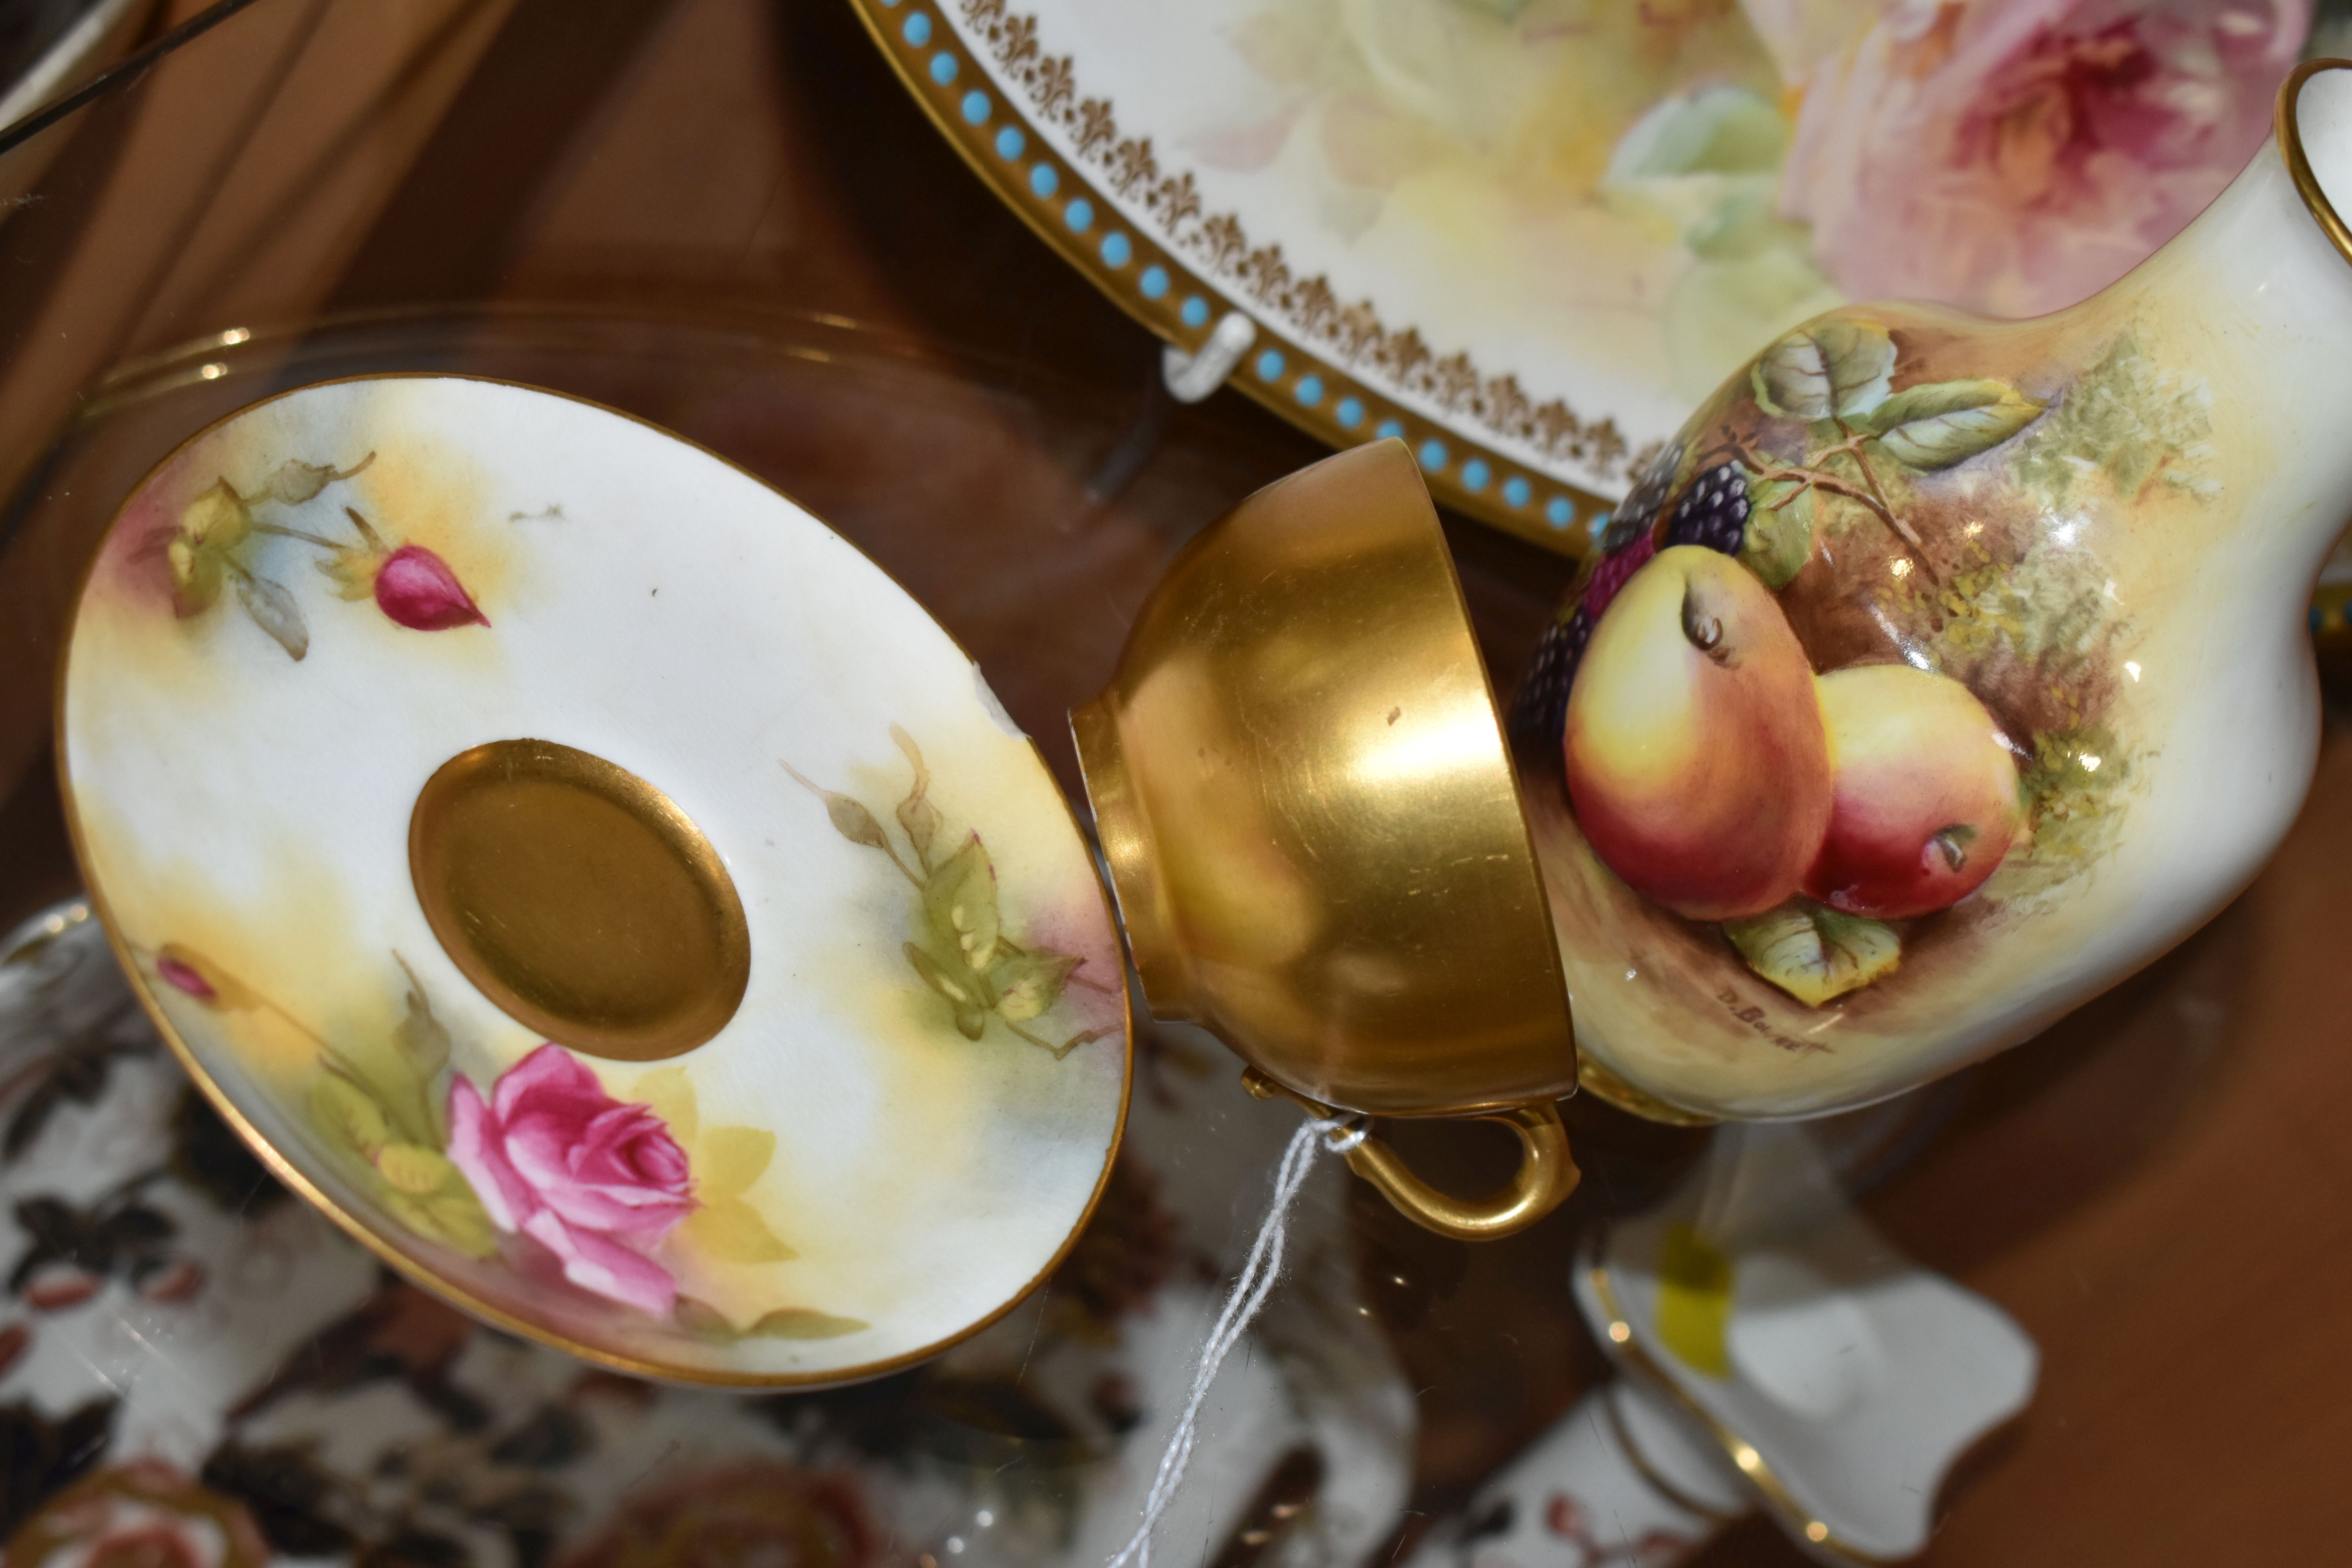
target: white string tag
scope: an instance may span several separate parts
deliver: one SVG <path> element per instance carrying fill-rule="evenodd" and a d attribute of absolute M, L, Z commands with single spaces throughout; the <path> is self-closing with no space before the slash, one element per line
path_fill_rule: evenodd
<path fill-rule="evenodd" d="M 1201 1406 L 1225 1357 L 1244 1336 L 1269 1296 L 1281 1270 L 1290 1214 L 1320 1146 L 1343 1155 L 1364 1142 L 1367 1130 L 1360 1118 L 1308 1119 L 1293 1135 L 1277 1167 L 1268 1208 L 1249 1254 L 1204 1344 L 1186 1403 L 1162 1456 L 1136 1532 L 1105 1568 L 1150 1568 L 1150 1535 L 1176 1495 L 1193 1450 Z"/>

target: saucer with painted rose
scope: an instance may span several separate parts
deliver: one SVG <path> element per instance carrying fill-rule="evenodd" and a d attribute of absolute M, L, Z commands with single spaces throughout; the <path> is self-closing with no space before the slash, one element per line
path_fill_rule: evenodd
<path fill-rule="evenodd" d="M 926 1357 L 1003 1315 L 1057 1263 L 1103 1191 L 1130 1081 L 1128 999 L 1117 936 L 1088 850 L 1039 755 L 950 637 L 874 563 L 794 502 L 685 439 L 595 405 L 503 382 L 398 374 L 309 385 L 246 408 L 188 440 L 122 506 L 83 586 L 62 676 L 58 752 L 70 821 L 92 895 L 144 1005 L 202 1086 L 280 1176 L 403 1272 L 486 1320 L 625 1371 L 680 1381 L 780 1386 L 850 1381 Z"/>

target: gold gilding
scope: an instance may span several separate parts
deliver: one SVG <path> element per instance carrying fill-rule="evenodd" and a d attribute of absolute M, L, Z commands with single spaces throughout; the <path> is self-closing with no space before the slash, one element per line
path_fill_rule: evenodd
<path fill-rule="evenodd" d="M 1577 1188 L 1581 1174 L 1572 1159 L 1556 1100 L 1545 1100 L 1473 1115 L 1508 1127 L 1519 1140 L 1522 1159 L 1511 1180 L 1499 1193 L 1471 1202 L 1436 1189 L 1416 1175 L 1396 1152 L 1375 1137 L 1337 1144 L 1350 1169 L 1381 1192 L 1400 1212 L 1438 1234 L 1466 1241 L 1491 1239 L 1513 1234 L 1549 1214 Z M 1254 1068 L 1244 1070 L 1244 1087 L 1256 1099 L 1287 1098 L 1320 1119 L 1344 1113 L 1286 1090 Z"/>
<path fill-rule="evenodd" d="M 1387 1152 L 1367 1143 L 1356 1166 L 1418 1220 L 1461 1234 L 1498 1235 L 1533 1222 L 1575 1184 L 1552 1102 L 1576 1088 L 1576 1059 L 1559 960 L 1494 699 L 1433 505 L 1403 443 L 1388 439 L 1342 453 L 1256 493 L 1203 532 L 1171 565 L 1132 630 L 1112 686 L 1072 717 L 1074 736 L 1138 972 L 1153 1014 L 1207 1026 L 1284 1092 L 1319 1105 L 1382 1116 L 1487 1115 L 1511 1122 L 1528 1147 L 1528 1166 L 1496 1205 L 1461 1205 L 1418 1184 Z"/>
<path fill-rule="evenodd" d="M 1686 1110 L 1634 1087 L 1603 1063 L 1580 1049 L 1579 1064 L 1580 1089 L 1619 1110 L 1651 1121 L 1677 1126 L 1707 1127 L 1720 1124 L 1720 1118 Z"/>
<path fill-rule="evenodd" d="M 1607 1267 L 1597 1262 L 1588 1265 L 1586 1278 L 1604 1315 L 1609 1319 L 1608 1334 L 1622 1363 L 1667 1396 L 1709 1434 L 1754 1488 L 1785 1531 L 1802 1536 L 1841 1560 L 1870 1567 L 1893 1561 L 1873 1556 L 1838 1535 L 1801 1504 L 1757 1448 L 1693 1399 L 1638 1342 L 1617 1296 Z"/>
<path fill-rule="evenodd" d="M 733 1016 L 748 986 L 751 945 L 741 902 L 715 849 L 685 814 L 649 783 L 600 757 L 546 741 L 520 739 L 481 744 L 446 762 L 420 790 L 410 821 L 409 851 L 414 888 L 435 935 L 465 976 L 509 1016 L 549 1038 L 584 1054 L 645 1062 L 677 1056 L 710 1039 Z"/>
<path fill-rule="evenodd" d="M 2274 105 L 2274 132 L 2279 149 L 2298 193 L 2328 240 L 2348 259 L 2352 259 L 2352 233 L 2326 194 L 2309 163 L 2299 122 L 2299 99 L 2303 88 L 2313 77 L 2326 71 L 2352 68 L 2352 60 L 2328 58 L 2307 60 L 2297 66 L 2281 86 Z"/>

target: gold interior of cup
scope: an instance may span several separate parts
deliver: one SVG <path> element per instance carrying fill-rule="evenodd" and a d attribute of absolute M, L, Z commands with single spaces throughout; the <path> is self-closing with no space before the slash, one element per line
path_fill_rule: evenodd
<path fill-rule="evenodd" d="M 709 1040 L 733 1016 L 748 987 L 751 946 L 741 901 L 715 848 L 681 809 L 646 780 L 596 755 L 549 742 L 521 738 L 477 746 L 446 762 L 420 790 L 411 817 L 409 850 L 414 888 L 435 935 L 458 969 L 504 1012 L 550 1039 L 591 1056 L 637 1062 L 677 1057 Z"/>

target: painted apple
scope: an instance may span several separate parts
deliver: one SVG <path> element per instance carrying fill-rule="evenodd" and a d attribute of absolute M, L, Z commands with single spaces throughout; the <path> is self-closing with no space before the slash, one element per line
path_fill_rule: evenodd
<path fill-rule="evenodd" d="M 1995 720 L 1964 684 L 1901 663 L 1847 668 L 1821 677 L 1817 683 L 1836 772 L 1829 831 L 1803 884 L 1808 896 L 1842 910 L 1883 919 L 1905 918 L 1948 908 L 1975 890 L 2001 862 L 2021 823 L 2019 774 L 2011 747 Z"/>
<path fill-rule="evenodd" d="M 1638 892 L 1689 918 L 1715 921 L 1757 913 L 1792 896 L 1820 848 L 1830 816 L 1832 772 L 1823 721 L 1810 664 L 1772 594 L 1737 560 L 1700 545 L 1664 549 L 1630 579 L 1596 626 L 1568 702 L 1563 746 L 1567 784 L 1580 826 L 1600 858 Z"/>

